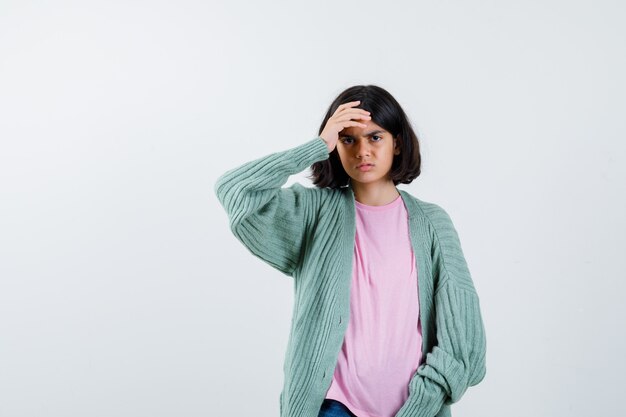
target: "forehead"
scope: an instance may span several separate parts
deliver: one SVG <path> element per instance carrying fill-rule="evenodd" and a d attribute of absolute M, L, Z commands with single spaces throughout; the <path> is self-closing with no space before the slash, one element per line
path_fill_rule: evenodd
<path fill-rule="evenodd" d="M 376 134 L 380 135 L 383 134 L 388 133 L 385 129 L 373 122 L 359 119 L 358 122 L 365 124 L 365 127 L 355 126 L 351 126 L 342 130 L 339 134 L 339 136 L 350 136 L 354 137 L 361 136 L 367 136 L 372 134 Z"/>

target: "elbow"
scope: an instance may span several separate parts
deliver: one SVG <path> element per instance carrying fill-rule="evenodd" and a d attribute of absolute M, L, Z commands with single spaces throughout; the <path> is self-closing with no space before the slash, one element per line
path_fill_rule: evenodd
<path fill-rule="evenodd" d="M 470 386 L 474 386 L 478 384 L 485 378 L 486 374 L 486 364 L 485 355 L 483 355 L 480 361 L 478 361 L 469 379 L 468 384 Z"/>
<path fill-rule="evenodd" d="M 230 215 L 234 208 L 238 206 L 239 202 L 234 197 L 237 191 L 233 186 L 233 184 L 226 175 L 221 175 L 215 182 L 213 186 L 213 192 L 219 202 Z"/>
<path fill-rule="evenodd" d="M 213 187 L 213 191 L 216 196 L 220 202 L 223 201 L 225 180 L 224 175 L 222 175 L 215 181 Z"/>

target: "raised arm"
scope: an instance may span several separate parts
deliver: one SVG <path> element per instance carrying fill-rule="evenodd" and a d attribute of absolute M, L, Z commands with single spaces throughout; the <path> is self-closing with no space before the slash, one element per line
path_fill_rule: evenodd
<path fill-rule="evenodd" d="M 470 386 L 477 385 L 486 375 L 486 336 L 480 309 L 480 302 L 463 254 L 458 235 L 449 216 L 444 210 L 438 206 L 431 218 L 431 225 L 434 236 L 433 259 L 433 272 L 439 275 L 438 284 L 434 295 L 437 343 L 426 356 L 426 361 L 419 367 L 409 383 L 409 397 L 395 417 L 434 417 L 443 405 L 457 402 Z"/>
<path fill-rule="evenodd" d="M 329 157 L 327 143 L 318 135 L 313 139 L 293 148 L 264 156 L 227 171 L 218 178 L 214 186 L 214 192 L 228 215 L 232 232 L 248 249 L 251 253 L 290 277 L 298 265 L 307 227 L 311 221 L 312 214 L 313 190 L 296 183 L 290 187 L 282 188 L 289 176 L 299 173 L 312 164 Z"/>

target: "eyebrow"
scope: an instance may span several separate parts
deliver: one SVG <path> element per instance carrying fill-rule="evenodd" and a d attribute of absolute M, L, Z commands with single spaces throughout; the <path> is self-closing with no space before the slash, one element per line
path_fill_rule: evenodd
<path fill-rule="evenodd" d="M 365 133 L 364 137 L 365 136 L 368 137 L 377 134 L 381 133 L 385 133 L 385 131 L 383 130 L 378 129 L 370 132 Z M 345 137 L 354 138 L 353 136 L 345 134 L 340 134 L 340 137 Z"/>

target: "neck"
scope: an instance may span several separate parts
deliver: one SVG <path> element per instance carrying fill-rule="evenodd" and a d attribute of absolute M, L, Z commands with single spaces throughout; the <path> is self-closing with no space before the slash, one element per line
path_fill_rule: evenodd
<path fill-rule="evenodd" d="M 380 206 L 388 204 L 394 201 L 400 194 L 396 187 L 392 181 L 386 181 L 383 183 L 378 182 L 374 183 L 360 183 L 350 180 L 350 185 L 352 188 L 356 201 L 363 204 L 373 206 Z"/>

